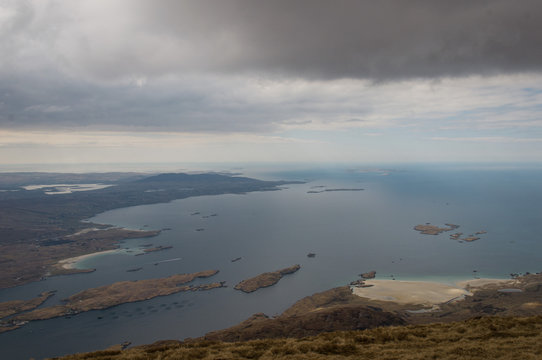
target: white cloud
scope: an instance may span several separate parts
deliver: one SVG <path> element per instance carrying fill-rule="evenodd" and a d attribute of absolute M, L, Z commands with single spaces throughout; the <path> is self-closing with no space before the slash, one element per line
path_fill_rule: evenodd
<path fill-rule="evenodd" d="M 429 138 L 432 140 L 441 141 L 464 142 L 489 143 L 542 143 L 542 138 L 520 138 L 516 137 L 494 136 L 488 137 L 435 137 Z"/>
<path fill-rule="evenodd" d="M 56 113 L 69 111 L 71 109 L 70 106 L 47 105 L 42 104 L 38 105 L 34 105 L 26 107 L 23 111 L 39 112 L 48 113 Z"/>
<path fill-rule="evenodd" d="M 162 148 L 181 149 L 187 146 L 199 145 L 197 146 L 216 144 L 270 144 L 274 145 L 287 144 L 321 144 L 320 140 L 300 139 L 290 137 L 243 134 L 215 135 L 209 134 L 174 133 L 152 132 L 145 133 L 139 132 L 85 132 L 63 131 L 52 132 L 44 131 L 20 131 L 0 130 L 0 146 L 33 145 L 43 145 L 61 147 L 71 146 L 80 147 L 105 147 Z"/>

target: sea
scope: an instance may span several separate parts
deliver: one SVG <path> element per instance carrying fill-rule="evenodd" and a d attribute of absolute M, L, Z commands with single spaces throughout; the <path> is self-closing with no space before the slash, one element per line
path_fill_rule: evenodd
<path fill-rule="evenodd" d="M 53 305 L 79 291 L 120 281 L 166 277 L 173 274 L 215 269 L 221 272 L 209 279 L 198 279 L 194 284 L 224 280 L 229 287 L 197 292 L 185 292 L 72 316 L 32 322 L 17 330 L 0 334 L 1 359 L 37 359 L 79 352 L 95 351 L 128 341 L 134 346 L 162 340 L 192 338 L 239 323 L 257 312 L 276 316 L 302 298 L 359 279 L 359 274 L 375 270 L 377 279 L 437 281 L 447 283 L 476 278 L 509 278 L 511 273 L 541 272 L 542 166 L 526 164 L 446 164 L 359 166 L 344 164 L 326 166 L 237 167 L 229 171 L 265 180 L 287 180 L 304 182 L 281 186 L 280 190 L 195 197 L 158 204 L 117 209 L 99 214 L 88 221 L 134 229 L 165 229 L 157 237 L 122 241 L 119 252 L 87 258 L 76 265 L 82 268 L 96 268 L 92 273 L 53 277 L 19 287 L 0 290 L 0 301 L 32 298 L 45 291 L 55 290 L 56 294 L 42 306 Z M 248 294 L 233 289 L 240 280 L 295 264 L 301 265 L 299 272 L 283 277 L 277 285 Z M 428 223 L 442 227 L 447 223 L 460 225 L 458 229 L 437 235 L 423 235 L 413 229 L 415 225 Z M 468 242 L 451 239 L 449 234 L 460 231 L 466 236 L 480 232 L 478 241 Z M 173 247 L 171 249 L 135 256 L 148 244 Z"/>

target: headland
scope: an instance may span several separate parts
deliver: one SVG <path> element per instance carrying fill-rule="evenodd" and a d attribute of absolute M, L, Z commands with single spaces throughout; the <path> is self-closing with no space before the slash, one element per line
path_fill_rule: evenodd
<path fill-rule="evenodd" d="M 285 275 L 294 273 L 300 269 L 300 265 L 297 264 L 290 267 L 279 270 L 273 272 L 269 272 L 263 273 L 252 278 L 247 279 L 242 281 L 233 288 L 248 293 L 253 292 L 259 289 L 264 287 L 268 287 L 274 285 Z"/>

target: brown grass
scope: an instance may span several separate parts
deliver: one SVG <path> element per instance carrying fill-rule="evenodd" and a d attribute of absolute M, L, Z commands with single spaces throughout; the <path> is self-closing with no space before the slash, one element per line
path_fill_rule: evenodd
<path fill-rule="evenodd" d="M 103 360 L 124 360 L 217 359 L 396 359 L 542 359 L 542 316 L 525 318 L 495 317 L 474 318 L 466 321 L 443 324 L 417 325 L 402 327 L 383 327 L 370 330 L 326 333 L 300 339 L 286 338 L 227 343 L 226 342 L 204 341 L 185 343 L 169 343 L 143 346 L 122 351 L 104 351 L 66 356 L 63 360 L 80 360 L 84 359 Z"/>

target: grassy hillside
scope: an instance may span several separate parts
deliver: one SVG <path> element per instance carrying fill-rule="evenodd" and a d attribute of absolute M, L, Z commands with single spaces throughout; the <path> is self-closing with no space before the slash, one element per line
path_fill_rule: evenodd
<path fill-rule="evenodd" d="M 416 325 L 400 327 L 382 327 L 370 330 L 324 333 L 317 336 L 298 339 L 292 338 L 284 338 L 236 342 L 200 341 L 180 343 L 176 342 L 163 342 L 126 350 L 109 350 L 83 354 L 72 355 L 60 358 L 66 360 L 94 359 L 98 360 L 145 359 L 300 359 L 412 359 L 542 359 L 542 316 L 521 318 L 515 317 L 495 317 L 491 316 L 444 324 Z"/>

